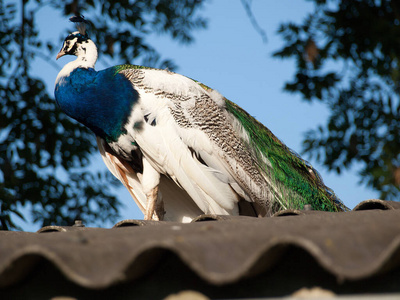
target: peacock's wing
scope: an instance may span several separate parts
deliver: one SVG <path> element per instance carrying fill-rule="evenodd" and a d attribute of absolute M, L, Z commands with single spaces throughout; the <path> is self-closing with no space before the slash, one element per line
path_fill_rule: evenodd
<path fill-rule="evenodd" d="M 262 206 L 266 207 L 271 199 L 274 192 L 271 192 L 272 187 L 261 172 L 249 151 L 234 127 L 226 110 L 223 97 L 218 92 L 210 92 L 202 88 L 198 83 L 184 76 L 163 70 L 148 69 L 129 65 L 121 66 L 118 72 L 131 81 L 134 87 L 138 91 L 140 112 L 134 112 L 127 130 L 134 138 L 145 158 L 159 173 L 167 175 L 186 191 L 201 210 L 206 213 L 225 214 L 238 214 L 238 202 L 242 199 L 252 202 L 257 202 Z"/>
<path fill-rule="evenodd" d="M 140 161 L 129 161 L 114 152 L 106 141 L 98 136 L 96 138 L 98 147 L 103 160 L 110 171 L 126 188 L 144 215 L 146 211 L 147 201 L 146 196 L 143 190 L 142 182 L 143 178 L 143 171 L 140 165 Z M 167 177 L 162 175 L 160 179 L 159 189 L 162 193 L 164 200 L 164 207 L 166 211 L 165 220 L 170 221 L 188 222 L 203 212 L 193 203 L 188 194 Z"/>
<path fill-rule="evenodd" d="M 144 214 L 146 210 L 146 196 L 143 191 L 141 185 L 140 179 L 141 173 L 133 169 L 132 164 L 121 157 L 114 152 L 110 147 L 105 140 L 98 136 L 96 136 L 97 145 L 103 160 L 106 165 L 111 173 L 125 186 L 140 209 Z"/>

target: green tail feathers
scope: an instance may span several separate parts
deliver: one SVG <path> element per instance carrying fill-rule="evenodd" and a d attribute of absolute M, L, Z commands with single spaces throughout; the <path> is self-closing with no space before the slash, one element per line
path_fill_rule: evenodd
<path fill-rule="evenodd" d="M 226 99 L 226 108 L 241 124 L 249 136 L 249 140 L 248 147 L 256 158 L 258 162 L 260 170 L 271 178 L 280 192 L 281 199 L 277 199 L 276 203 L 271 203 L 273 211 L 284 209 L 303 209 L 305 204 L 310 204 L 314 210 L 333 211 L 332 212 L 349 210 L 336 196 L 329 188 L 325 186 L 320 176 L 314 168 L 286 146 L 268 129 L 236 104 Z M 270 163 L 271 167 L 268 168 L 266 160 Z"/>

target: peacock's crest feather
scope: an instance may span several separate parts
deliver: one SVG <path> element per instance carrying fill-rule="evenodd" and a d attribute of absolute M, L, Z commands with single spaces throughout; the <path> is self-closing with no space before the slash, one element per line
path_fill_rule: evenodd
<path fill-rule="evenodd" d="M 80 34 L 84 37 L 88 37 L 87 29 L 90 24 L 89 21 L 85 20 L 83 15 L 77 15 L 76 16 L 72 16 L 69 20 L 75 24 Z"/>

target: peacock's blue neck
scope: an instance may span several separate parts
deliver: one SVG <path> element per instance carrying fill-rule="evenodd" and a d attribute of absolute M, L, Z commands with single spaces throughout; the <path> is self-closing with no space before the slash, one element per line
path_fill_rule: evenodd
<path fill-rule="evenodd" d="M 116 72 L 116 67 L 112 67 L 98 72 L 91 68 L 78 68 L 74 70 L 68 75 L 60 79 L 57 83 L 55 89 L 55 97 L 58 104 L 65 113 L 90 128 L 94 133 L 110 142 L 116 141 L 120 135 L 126 133 L 124 126 L 127 122 L 133 107 L 138 99 L 138 93 L 133 87 L 130 81 L 121 74 Z"/>

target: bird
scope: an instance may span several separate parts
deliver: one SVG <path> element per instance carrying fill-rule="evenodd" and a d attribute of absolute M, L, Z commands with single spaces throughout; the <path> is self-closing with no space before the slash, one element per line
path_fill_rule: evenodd
<path fill-rule="evenodd" d="M 66 64 L 59 73 L 55 82 L 55 98 L 58 105 L 67 115 L 86 126 L 95 134 L 98 147 L 104 162 L 113 175 L 121 181 L 143 213 L 145 220 L 161 220 L 189 222 L 201 214 L 265 217 L 285 209 L 303 209 L 306 204 L 310 204 L 314 210 L 343 211 L 348 209 L 331 189 L 326 186 L 318 172 L 306 161 L 280 141 L 271 131 L 235 103 L 227 99 L 217 91 L 198 81 L 168 70 L 128 64 L 117 65 L 100 71 L 94 69 L 99 54 L 96 45 L 89 37 L 87 29 L 88 21 L 82 16 L 74 16 L 69 19 L 75 23 L 78 30 L 66 37 L 56 59 L 66 55 L 75 55 L 76 59 Z"/>

